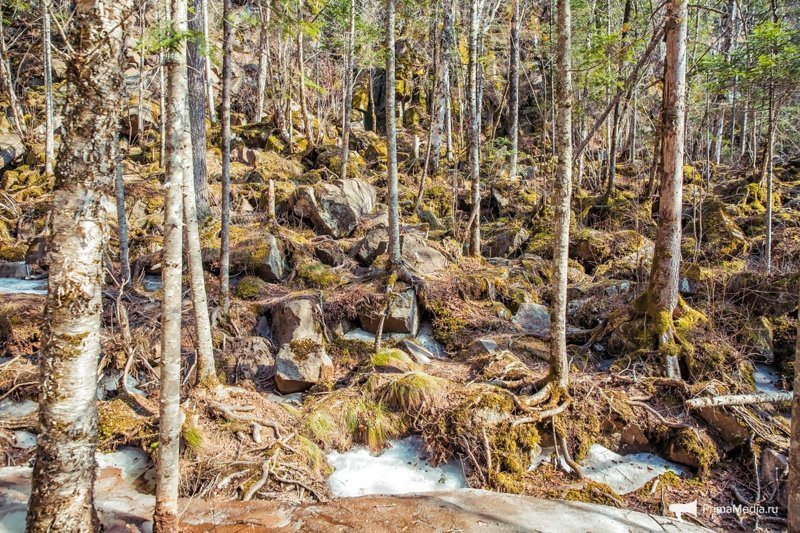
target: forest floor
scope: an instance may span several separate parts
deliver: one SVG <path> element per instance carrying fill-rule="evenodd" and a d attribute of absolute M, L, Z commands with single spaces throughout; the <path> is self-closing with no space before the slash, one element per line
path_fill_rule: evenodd
<path fill-rule="evenodd" d="M 352 181 L 337 186 L 335 142 L 292 155 L 272 140 L 270 125 L 238 126 L 233 172 L 232 267 L 235 297 L 228 318 L 212 309 L 220 389 L 194 389 L 193 315 L 188 290 L 184 300 L 184 369 L 181 495 L 206 508 L 220 504 L 241 511 L 231 500 L 279 514 L 287 509 L 304 520 L 327 520 L 349 525 L 344 511 L 394 505 L 439 510 L 441 518 L 471 528 L 440 503 L 442 496 L 331 501 L 329 453 L 364 446 L 377 454 L 398 439 L 413 435 L 425 442 L 430 463 L 459 462 L 469 487 L 524 496 L 481 495 L 484 512 L 500 501 L 541 503 L 542 499 L 602 504 L 628 516 L 633 511 L 671 517 L 670 505 L 698 502 L 697 524 L 721 531 L 781 526 L 789 429 L 787 404 L 689 410 L 684 401 L 701 396 L 786 388 L 793 373 L 797 294 L 796 258 L 800 256 L 800 183 L 794 163 L 776 168 L 774 271 L 769 277 L 759 270 L 763 250 L 764 188 L 748 169 L 717 168 L 710 183 L 687 164 L 681 290 L 683 315 L 677 323 L 685 380 L 666 380 L 648 324 L 636 312 L 636 299 L 646 286 L 655 228 L 653 201 L 643 196 L 648 170 L 641 162 L 620 164 L 616 195 L 606 199 L 599 191 L 599 162 L 589 162 L 584 183 L 576 188 L 571 235 L 568 325 L 571 376 L 568 407 L 556 417 L 530 421 L 518 402 L 534 395 L 548 375 L 552 214 L 547 204 L 552 161 L 526 156 L 520 163 L 538 170 L 530 180 L 511 180 L 502 176 L 503 158 L 488 154 L 481 171 L 488 177 L 482 199 L 483 260 L 463 256 L 469 184 L 442 173 L 429 178 L 421 209 L 414 210 L 420 163 L 411 157 L 411 138 L 401 137 L 401 200 L 404 261 L 413 276 L 395 281 L 385 273 L 385 145 L 374 133 L 354 132 Z M 135 282 L 123 292 L 110 274 L 104 300 L 103 353 L 98 384 L 100 449 L 106 453 L 130 445 L 151 456 L 157 437 L 162 193 L 154 146 L 129 148 L 124 168 Z M 0 441 L 9 469 L 28 465 L 32 459 L 31 434 L 37 430 L 36 405 L 43 294 L 20 294 L 18 285 L 0 302 Z M 46 260 L 39 251 L 53 187 L 32 167 L 21 163 L 3 174 L 4 205 L 0 207 L 0 267 L 24 264 L 26 274 L 45 276 Z M 626 494 L 569 469 L 564 449 L 584 468 L 606 450 L 627 458 L 648 453 L 683 469 L 659 473 Z M 213 216 L 201 228 L 209 301 L 217 302 L 219 169 L 216 148 L 208 151 Z M 376 317 L 384 313 L 390 298 L 381 351 L 374 348 Z M 267 221 L 269 181 L 275 183 L 277 222 Z M 580 503 L 550 503 L 549 508 L 579 517 Z M 111 241 L 110 272 L 116 272 L 116 242 Z M 758 516 L 747 512 L 753 503 L 765 507 Z"/>

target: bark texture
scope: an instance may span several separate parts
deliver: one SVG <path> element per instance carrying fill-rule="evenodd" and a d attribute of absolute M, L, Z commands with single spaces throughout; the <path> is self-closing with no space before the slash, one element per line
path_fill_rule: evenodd
<path fill-rule="evenodd" d="M 386 109 L 387 155 L 388 189 L 389 239 L 388 247 L 390 268 L 401 265 L 401 257 L 399 227 L 399 208 L 397 162 L 396 102 L 395 59 L 395 0 L 387 0 L 386 7 L 386 48 L 387 52 L 386 69 Z"/>
<path fill-rule="evenodd" d="M 211 71 L 206 69 L 206 59 L 197 36 L 203 34 L 206 23 L 204 19 L 205 0 L 194 0 L 194 7 L 192 16 L 188 21 L 188 29 L 193 33 L 193 37 L 188 40 L 187 50 L 188 76 L 188 92 L 189 117 L 191 128 L 191 139 L 192 163 L 197 214 L 200 220 L 207 218 L 211 213 L 209 199 L 207 175 L 206 148 L 207 143 L 205 121 L 208 97 L 207 90 L 211 87 L 207 83 L 205 77 Z"/>
<path fill-rule="evenodd" d="M 159 450 L 157 462 L 156 502 L 154 516 L 154 532 L 172 532 L 177 530 L 178 513 L 180 409 L 180 392 L 182 272 L 183 188 L 184 176 L 191 173 L 190 145 L 191 141 L 186 105 L 187 91 L 186 40 L 181 40 L 166 59 L 167 75 L 167 164 L 165 180 L 164 239 L 162 265 L 162 288 L 163 294 L 161 324 L 162 330 L 159 411 Z M 172 28 L 174 33 L 183 34 L 187 29 L 187 0 L 171 0 Z"/>
<path fill-rule="evenodd" d="M 115 160 L 114 137 L 122 107 L 121 90 L 123 79 L 121 70 L 123 29 L 120 23 L 123 13 L 132 7 L 129 0 L 113 2 L 96 0 L 79 2 L 75 6 L 70 33 L 75 52 L 68 60 L 67 85 L 64 120 L 66 132 L 55 170 L 56 182 L 48 246 L 50 265 L 40 368 L 41 372 L 39 421 L 40 427 L 27 522 L 28 532 L 61 531 L 93 531 L 97 526 L 93 500 L 97 430 L 96 389 L 102 316 L 103 260 L 109 234 L 109 209 L 113 204 Z"/>
<path fill-rule="evenodd" d="M 342 137 L 341 160 L 342 162 L 340 174 L 342 179 L 347 179 L 347 167 L 349 159 L 350 117 L 352 113 L 355 57 L 355 19 L 356 9 L 355 0 L 350 0 L 349 5 L 349 26 L 347 50 L 347 54 L 345 66 L 343 90 L 344 91 L 343 98 Z"/>
<path fill-rule="evenodd" d="M 224 0 L 223 5 L 223 77 L 222 100 L 222 216 L 220 254 L 220 304 L 224 313 L 228 313 L 230 306 L 230 284 L 229 280 L 230 260 L 230 171 L 231 149 L 231 89 L 232 67 L 232 29 L 229 17 L 231 13 L 231 0 Z M 263 103 L 263 87 L 259 97 L 260 101 L 258 113 L 260 116 Z M 262 32 L 262 47 L 264 37 Z"/>
<path fill-rule="evenodd" d="M 509 118 L 509 137 L 511 145 L 511 150 L 509 170 L 509 177 L 513 179 L 517 174 L 518 144 L 519 114 L 519 70 L 520 48 L 520 17 L 519 6 L 520 0 L 513 0 L 510 45 L 510 56 Z"/>
<path fill-rule="evenodd" d="M 470 2 L 470 19 L 468 49 L 468 94 L 469 126 L 468 130 L 469 162 L 469 173 L 472 184 L 472 211 L 470 216 L 469 255 L 475 257 L 481 254 L 480 209 L 480 120 L 478 78 L 478 56 L 480 16 L 481 2 L 477 0 Z"/>
<path fill-rule="evenodd" d="M 42 34 L 43 62 L 44 87 L 45 107 L 45 173 L 50 177 L 53 173 L 55 154 L 54 127 L 54 108 L 52 74 L 51 37 L 50 23 L 49 4 L 48 0 L 41 0 Z"/>
<path fill-rule="evenodd" d="M 558 49 L 556 60 L 556 75 L 555 86 L 557 106 L 556 123 L 556 139 L 558 154 L 558 161 L 554 185 L 555 237 L 553 257 L 553 295 L 551 309 L 551 333 L 550 356 L 551 375 L 555 384 L 562 390 L 567 389 L 569 365 L 566 343 L 566 318 L 570 209 L 572 189 L 572 94 L 571 67 L 571 10 L 569 0 L 559 0 L 557 25 Z"/>
<path fill-rule="evenodd" d="M 680 376 L 677 357 L 674 353 L 674 334 L 673 313 L 678 302 L 679 269 L 681 256 L 680 244 L 681 234 L 681 216 L 685 122 L 686 70 L 687 7 L 686 0 L 669 0 L 666 22 L 666 50 L 661 131 L 662 135 L 662 165 L 658 222 L 655 243 L 655 250 L 647 293 L 647 311 L 652 320 L 659 345 L 665 355 L 666 375 L 674 379 Z"/>

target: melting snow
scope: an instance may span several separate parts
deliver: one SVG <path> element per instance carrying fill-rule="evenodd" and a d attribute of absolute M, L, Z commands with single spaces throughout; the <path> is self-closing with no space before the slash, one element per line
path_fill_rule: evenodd
<path fill-rule="evenodd" d="M 334 496 L 341 497 L 351 497 L 375 494 L 399 494 L 418 493 L 466 488 L 467 486 L 461 467 L 455 463 L 447 463 L 435 468 L 421 458 L 425 453 L 424 443 L 417 437 L 409 437 L 404 439 L 390 442 L 391 447 L 378 456 L 373 456 L 367 448 L 358 447 L 344 453 L 332 452 L 328 455 L 328 461 L 336 469 L 329 479 L 329 485 Z"/>
<path fill-rule="evenodd" d="M 627 494 L 643 487 L 651 480 L 666 472 L 671 471 L 678 475 L 686 475 L 686 470 L 678 465 L 653 454 L 647 453 L 637 453 L 623 456 L 597 444 L 593 444 L 590 448 L 584 461 L 583 472 L 586 476 L 594 481 L 606 484 L 618 494 Z"/>
<path fill-rule="evenodd" d="M 0 294 L 29 294 L 46 295 L 48 283 L 46 279 L 35 280 L 31 280 L 12 278 L 0 278 Z"/>
<path fill-rule="evenodd" d="M 770 365 L 759 363 L 754 364 L 755 370 L 755 386 L 758 391 L 767 393 L 776 392 L 783 392 L 783 389 L 779 388 L 776 384 L 780 382 L 780 376 L 776 369 Z"/>

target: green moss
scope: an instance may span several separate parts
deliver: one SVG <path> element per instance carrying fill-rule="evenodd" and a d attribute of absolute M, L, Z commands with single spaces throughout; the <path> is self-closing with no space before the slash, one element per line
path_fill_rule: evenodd
<path fill-rule="evenodd" d="M 419 365 L 412 360 L 406 353 L 398 349 L 389 348 L 381 350 L 373 354 L 369 361 L 372 366 L 379 369 L 396 369 L 402 371 L 412 371 L 418 369 Z"/>
<path fill-rule="evenodd" d="M 11 262 L 24 261 L 27 250 L 26 246 L 18 245 L 2 245 L 0 248 L 0 260 L 9 261 Z"/>
<path fill-rule="evenodd" d="M 181 437 L 187 448 L 196 454 L 203 450 L 205 440 L 201 430 L 187 419 L 187 420 L 183 425 L 181 429 Z"/>
<path fill-rule="evenodd" d="M 148 419 L 136 413 L 126 402 L 119 398 L 113 400 L 98 403 L 98 435 L 100 442 L 119 439 L 126 443 L 139 433 L 148 428 L 149 424 Z"/>
<path fill-rule="evenodd" d="M 296 273 L 298 278 L 304 281 L 309 286 L 324 289 L 339 284 L 342 280 L 341 276 L 334 271 L 331 267 L 318 262 L 312 262 L 303 264 L 297 267 Z"/>
<path fill-rule="evenodd" d="M 319 351 L 321 347 L 319 343 L 311 339 L 293 339 L 289 344 L 291 351 L 297 360 L 301 361 L 309 357 L 310 355 L 315 354 Z"/>
<path fill-rule="evenodd" d="M 248 300 L 257 299 L 260 295 L 262 290 L 267 286 L 266 282 L 255 276 L 247 276 L 242 278 L 238 284 L 235 291 L 236 296 L 243 299 Z"/>
<path fill-rule="evenodd" d="M 582 487 L 568 490 L 564 495 L 564 499 L 571 501 L 575 501 L 605 505 L 610 506 L 619 507 L 622 500 L 611 488 L 604 484 L 592 481 L 585 481 Z"/>
<path fill-rule="evenodd" d="M 317 442 L 321 443 L 326 447 L 332 446 L 335 442 L 340 429 L 334 417 L 326 409 L 320 409 L 312 412 L 305 419 L 302 426 L 302 431 L 312 439 Z"/>

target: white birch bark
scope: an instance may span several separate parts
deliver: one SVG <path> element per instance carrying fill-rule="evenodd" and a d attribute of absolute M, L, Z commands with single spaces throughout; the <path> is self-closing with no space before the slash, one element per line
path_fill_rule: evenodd
<path fill-rule="evenodd" d="M 122 14 L 131 8 L 131 0 L 111 2 L 97 0 L 76 3 L 69 35 L 76 48 L 69 58 L 64 121 L 66 132 L 55 169 L 56 182 L 50 223 L 49 258 L 49 281 L 40 365 L 39 433 L 27 521 L 27 531 L 93 531 L 97 526 L 93 500 L 97 433 L 96 387 L 102 322 L 103 259 L 109 236 L 109 215 L 113 205 L 114 169 L 114 135 L 118 127 L 123 79 L 121 70 L 123 33 Z"/>

